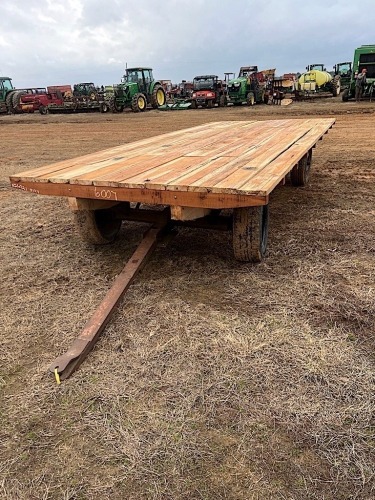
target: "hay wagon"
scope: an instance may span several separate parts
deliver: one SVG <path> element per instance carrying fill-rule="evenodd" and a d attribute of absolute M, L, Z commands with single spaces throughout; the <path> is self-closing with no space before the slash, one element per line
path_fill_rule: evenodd
<path fill-rule="evenodd" d="M 269 212 L 268 207 L 270 194 L 289 174 L 293 185 L 304 186 L 308 181 L 312 158 L 312 151 L 316 144 L 333 125 L 336 119 L 288 119 L 284 120 L 216 122 L 173 132 L 57 163 L 11 176 L 11 187 L 24 192 L 67 197 L 81 235 L 85 241 L 94 244 L 109 243 L 115 239 L 123 221 L 143 221 L 151 224 L 141 243 L 97 311 L 98 316 L 89 321 L 74 348 L 50 365 L 55 374 L 69 375 L 92 347 L 128 286 L 154 248 L 160 235 L 172 226 L 181 225 L 232 230 L 234 256 L 238 261 L 259 262 L 266 254 Z M 220 213 L 229 208 L 230 215 Z M 158 210 L 150 210 L 150 206 L 158 206 Z"/>

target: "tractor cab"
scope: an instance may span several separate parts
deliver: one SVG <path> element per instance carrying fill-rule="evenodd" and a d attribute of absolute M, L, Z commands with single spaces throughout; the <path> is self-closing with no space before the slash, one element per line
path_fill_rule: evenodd
<path fill-rule="evenodd" d="M 312 71 L 326 71 L 326 67 L 325 69 L 324 64 L 311 64 L 313 65 L 308 65 L 306 68 L 307 72 Z"/>
<path fill-rule="evenodd" d="M 0 101 L 4 101 L 7 93 L 14 89 L 10 78 L 6 77 L 0 77 Z"/>
<path fill-rule="evenodd" d="M 90 82 L 88 83 L 83 83 L 75 84 L 73 88 L 73 95 L 77 97 L 80 96 L 89 96 L 92 94 L 97 92 L 97 90 L 94 84 L 95 83 Z"/>
<path fill-rule="evenodd" d="M 333 67 L 335 75 L 339 75 L 342 77 L 349 77 L 351 76 L 352 68 L 352 63 L 350 62 L 346 62 L 342 63 L 339 63 L 337 64 Z"/>
<path fill-rule="evenodd" d="M 126 73 L 123 79 L 123 83 L 128 84 L 134 83 L 134 84 L 138 85 L 139 92 L 144 94 L 148 94 L 150 85 L 154 80 L 151 68 L 132 68 L 130 69 L 126 69 Z"/>
<path fill-rule="evenodd" d="M 251 74 L 259 72 L 258 71 L 258 67 L 256 66 L 248 66 L 246 67 L 242 67 L 240 68 L 238 78 L 246 77 L 250 77 Z"/>

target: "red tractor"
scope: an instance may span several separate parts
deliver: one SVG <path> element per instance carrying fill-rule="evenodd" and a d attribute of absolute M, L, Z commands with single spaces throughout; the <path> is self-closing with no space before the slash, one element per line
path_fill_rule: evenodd
<path fill-rule="evenodd" d="M 214 75 L 205 75 L 201 76 L 196 76 L 193 81 L 193 90 L 191 106 L 194 109 L 199 106 L 211 108 L 218 104 L 219 107 L 226 106 L 227 102 L 227 95 L 226 86 L 223 81 L 218 79 L 218 76 Z"/>

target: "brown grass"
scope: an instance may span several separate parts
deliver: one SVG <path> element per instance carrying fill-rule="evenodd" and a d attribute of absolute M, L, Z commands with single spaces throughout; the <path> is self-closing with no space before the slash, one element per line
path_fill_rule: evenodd
<path fill-rule="evenodd" d="M 374 333 L 375 329 L 374 256 L 375 249 L 374 198 L 374 104 L 354 105 L 329 99 L 323 102 L 304 103 L 283 108 L 261 106 L 247 109 L 116 115 L 1 117 L 1 260 L 2 266 L 0 356 L 0 497 L 6 499 L 127 499 L 132 500 L 369 499 L 375 498 L 374 475 Z M 287 185 L 272 195 L 269 255 L 259 266 L 241 265 L 232 259 L 229 234 L 185 229 L 166 245 L 161 245 L 132 288 L 94 351 L 72 378 L 58 387 L 46 372 L 49 362 L 70 345 L 140 239 L 144 226 L 133 224 L 125 225 L 120 238 L 113 246 L 95 249 L 84 246 L 76 236 L 65 201 L 10 191 L 6 176 L 24 169 L 177 128 L 217 120 L 303 116 L 313 114 L 338 116 L 337 124 L 314 151 L 314 168 L 310 186 L 300 190 Z"/>

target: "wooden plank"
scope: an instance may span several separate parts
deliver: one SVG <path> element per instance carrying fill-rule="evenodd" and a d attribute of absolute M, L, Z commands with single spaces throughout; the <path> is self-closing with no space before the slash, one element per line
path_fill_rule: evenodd
<path fill-rule="evenodd" d="M 28 181 L 15 181 L 10 185 L 14 188 L 21 191 L 40 195 L 61 196 L 117 201 L 141 202 L 158 205 L 183 206 L 207 208 L 213 209 L 220 208 L 232 208 L 250 206 L 260 206 L 268 203 L 268 196 L 261 194 L 247 195 L 206 193 L 196 192 L 182 192 L 132 188 L 104 187 L 65 184 L 43 183 L 36 183 Z"/>
<path fill-rule="evenodd" d="M 105 209 L 110 208 L 120 203 L 116 201 L 109 201 L 98 199 L 88 199 L 69 197 L 68 202 L 69 207 L 72 211 L 89 210 Z"/>
<path fill-rule="evenodd" d="M 189 221 L 198 219 L 208 215 L 211 211 L 210 209 L 204 208 L 187 207 L 177 206 L 171 206 L 171 216 L 172 220 Z"/>
<path fill-rule="evenodd" d="M 161 137 L 165 140 L 174 140 L 180 136 L 185 140 L 189 140 L 189 137 L 193 139 L 198 135 L 207 133 L 207 123 L 203 125 L 180 130 L 161 135 L 156 136 L 103 150 L 75 158 L 66 160 L 34 169 L 29 170 L 13 175 L 12 178 L 14 181 L 23 180 L 31 180 L 40 176 L 59 171 L 63 169 L 82 165 L 93 166 L 102 161 L 106 161 L 135 151 L 135 156 L 139 155 L 138 149 L 145 153 L 146 147 L 150 147 L 155 145 L 160 146 Z M 223 128 L 222 124 L 227 122 L 215 122 L 210 125 L 211 129 Z"/>
<path fill-rule="evenodd" d="M 254 204 L 263 204 L 267 196 L 306 151 L 311 148 L 334 123 L 334 119 L 295 119 L 254 122 L 216 122 L 139 141 L 71 160 L 21 173 L 10 178 L 15 188 L 39 193 L 84 198 L 103 198 L 107 192 L 111 200 L 134 201 L 169 200 L 167 204 L 173 205 L 208 208 L 220 208 L 240 206 L 250 206 Z M 252 198 L 246 202 L 246 196 Z"/>
<path fill-rule="evenodd" d="M 170 181 L 166 189 L 179 190 L 184 189 L 198 191 L 204 191 L 225 179 L 235 172 L 246 167 L 253 157 L 256 156 L 258 151 L 269 143 L 274 142 L 280 132 L 277 131 L 271 132 L 267 131 L 262 135 L 251 138 L 248 144 L 248 148 L 247 152 L 238 157 L 232 158 L 228 158 L 220 167 L 212 169 L 209 164 L 208 168 L 194 171 L 192 176 L 181 177 Z M 250 170 L 248 175 L 251 175 Z"/>

